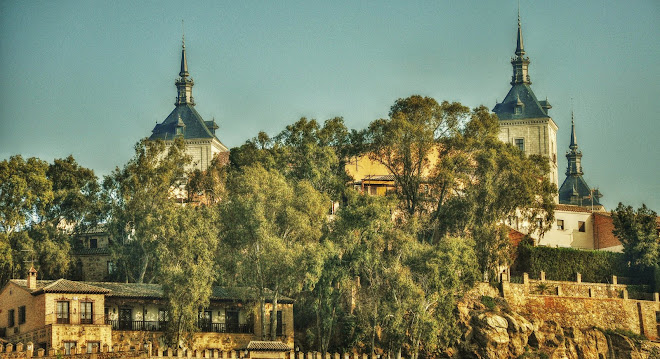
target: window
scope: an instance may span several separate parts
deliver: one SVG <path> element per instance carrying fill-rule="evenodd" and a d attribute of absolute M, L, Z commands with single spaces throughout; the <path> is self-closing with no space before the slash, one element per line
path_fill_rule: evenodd
<path fill-rule="evenodd" d="M 183 127 L 180 127 L 180 126 L 176 128 L 176 135 L 183 135 Z"/>
<path fill-rule="evenodd" d="M 578 228 L 579 232 L 584 232 L 586 231 L 585 226 L 585 222 L 583 221 L 578 221 Z"/>
<path fill-rule="evenodd" d="M 15 311 L 14 309 L 10 309 L 9 311 L 8 309 L 8 323 L 7 327 L 13 327 L 15 324 Z"/>
<path fill-rule="evenodd" d="M 520 150 L 524 152 L 525 151 L 524 140 L 523 138 L 518 138 L 516 139 L 515 140 L 515 146 L 519 148 Z"/>
<path fill-rule="evenodd" d="M 557 219 L 557 229 L 559 230 L 563 230 L 565 229 L 564 225 L 564 221 L 560 219 Z"/>
<path fill-rule="evenodd" d="M 165 309 L 159 309 L 158 314 L 158 321 L 162 323 L 167 323 L 169 320 L 169 314 L 167 310 Z"/>
<path fill-rule="evenodd" d="M 514 110 L 514 114 L 519 115 L 522 113 L 522 106 L 515 106 Z"/>
<path fill-rule="evenodd" d="M 24 324 L 26 321 L 26 308 L 25 306 L 21 306 L 19 307 L 18 316 L 18 324 Z"/>
<path fill-rule="evenodd" d="M 81 302 L 80 305 L 80 324 L 93 324 L 93 303 L 91 302 Z"/>
<path fill-rule="evenodd" d="M 90 249 L 94 249 L 97 248 L 98 244 L 98 242 L 97 238 L 91 238 L 89 243 L 89 247 Z"/>
<path fill-rule="evenodd" d="M 63 345 L 65 349 L 65 354 L 69 355 L 72 353 L 72 349 L 75 350 L 77 343 L 78 342 L 72 341 L 65 341 L 64 340 Z M 68 302 L 67 303 L 68 305 Z"/>
<path fill-rule="evenodd" d="M 87 344 L 87 353 L 92 353 L 94 352 L 94 348 L 96 349 L 95 352 L 98 352 L 100 347 L 100 342 L 92 341 L 88 341 Z"/>
<path fill-rule="evenodd" d="M 69 324 L 69 302 L 67 301 L 59 301 L 57 302 L 56 313 L 56 322 L 59 324 Z M 74 341 L 74 345 L 75 347 L 75 343 Z"/>

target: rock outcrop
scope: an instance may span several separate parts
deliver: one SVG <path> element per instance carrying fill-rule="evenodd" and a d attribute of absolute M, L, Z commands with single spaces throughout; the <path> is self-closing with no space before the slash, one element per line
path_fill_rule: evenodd
<path fill-rule="evenodd" d="M 447 353 L 453 358 L 520 358 L 577 359 L 613 359 L 626 358 L 635 359 L 660 358 L 660 344 L 634 338 L 635 334 L 623 332 L 606 331 L 593 327 L 584 328 L 564 327 L 553 321 L 545 321 L 538 319 L 529 319 L 511 310 L 505 300 L 497 297 L 496 293 L 492 296 L 482 296 L 483 292 L 467 296 L 459 305 L 460 322 L 463 332 L 460 345 Z"/>

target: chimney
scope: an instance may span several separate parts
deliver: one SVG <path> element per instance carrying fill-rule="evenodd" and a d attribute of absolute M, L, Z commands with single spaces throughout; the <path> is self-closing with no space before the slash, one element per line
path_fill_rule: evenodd
<path fill-rule="evenodd" d="M 31 290 L 36 290 L 37 272 L 36 270 L 32 265 L 28 273 L 27 282 L 27 288 Z"/>

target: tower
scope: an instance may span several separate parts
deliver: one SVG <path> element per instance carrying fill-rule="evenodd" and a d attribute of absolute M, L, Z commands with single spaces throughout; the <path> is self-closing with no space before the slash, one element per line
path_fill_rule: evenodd
<path fill-rule="evenodd" d="M 571 137 L 569 147 L 569 151 L 565 154 L 568 161 L 566 173 L 566 177 L 559 190 L 559 203 L 563 204 L 585 206 L 601 206 L 599 199 L 603 195 L 596 189 L 591 189 L 583 178 L 583 172 L 581 164 L 582 153 L 578 150 L 573 113 L 572 118 Z"/>
<path fill-rule="evenodd" d="M 186 153 L 192 157 L 194 169 L 204 170 L 209 167 L 215 155 L 219 155 L 227 157 L 229 150 L 216 136 L 217 125 L 214 120 L 205 122 L 196 110 L 192 90 L 194 82 L 189 73 L 186 54 L 185 37 L 182 41 L 181 62 L 179 76 L 175 82 L 177 93 L 174 109 L 163 122 L 155 126 L 149 139 L 154 140 L 159 139 L 172 142 L 176 137 L 182 137 L 186 144 Z"/>
<path fill-rule="evenodd" d="M 558 180 L 556 138 L 558 127 L 548 114 L 548 110 L 552 107 L 547 100 L 538 100 L 531 88 L 531 82 L 528 70 L 530 60 L 525 54 L 520 16 L 518 13 L 518 27 L 515 53 L 511 60 L 513 71 L 511 83 L 512 87 L 502 102 L 495 105 L 493 111 L 499 118 L 500 130 L 499 139 L 504 142 L 510 143 L 518 147 L 527 155 L 535 154 L 547 156 L 549 160 L 550 170 L 547 178 L 557 186 Z"/>

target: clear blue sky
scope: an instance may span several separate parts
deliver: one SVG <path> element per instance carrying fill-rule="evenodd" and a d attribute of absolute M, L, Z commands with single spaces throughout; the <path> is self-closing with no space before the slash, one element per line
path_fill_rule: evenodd
<path fill-rule="evenodd" d="M 83 165 L 103 176 L 132 157 L 134 143 L 150 134 L 154 125 L 164 119 L 174 107 L 176 78 L 180 59 L 181 22 L 184 18 L 189 70 L 196 83 L 193 92 L 199 113 L 207 120 L 215 119 L 220 127 L 218 137 L 231 148 L 264 130 L 273 135 L 302 116 L 322 120 L 342 115 L 348 127 L 359 129 L 384 116 L 395 99 L 417 93 L 441 100 L 456 100 L 470 106 L 485 105 L 491 108 L 507 94 L 512 69 L 509 61 L 515 47 L 517 1 L 327 1 L 4 1 L 0 2 L 0 64 L 4 68 L 0 88 L 0 159 L 16 154 L 39 157 L 48 161 L 71 154 Z M 560 177 L 563 182 L 569 138 L 572 97 L 579 146 L 583 153 L 583 165 L 587 182 L 603 191 L 606 208 L 611 209 L 620 201 L 638 206 L 643 202 L 660 212 L 660 115 L 660 1 L 520 1 L 526 51 L 531 60 L 530 74 L 537 97 L 549 100 L 553 107 L 549 112 L 559 127 Z"/>

